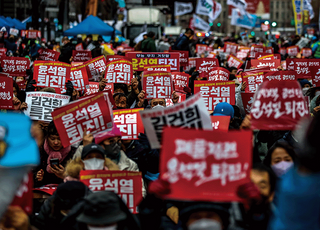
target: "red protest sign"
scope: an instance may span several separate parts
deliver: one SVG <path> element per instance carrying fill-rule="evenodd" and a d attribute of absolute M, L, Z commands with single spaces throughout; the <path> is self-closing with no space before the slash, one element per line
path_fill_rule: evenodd
<path fill-rule="evenodd" d="M 238 50 L 238 45 L 234 43 L 225 42 L 224 45 L 224 52 L 230 54 L 236 55 L 236 54 Z"/>
<path fill-rule="evenodd" d="M 247 83 L 247 87 L 245 88 L 245 92 L 247 93 L 256 92 L 256 91 L 258 87 L 264 80 L 264 76 L 265 72 L 260 71 L 251 71 L 249 72 L 243 72 L 242 75 L 243 82 L 245 82 Z"/>
<path fill-rule="evenodd" d="M 196 60 L 199 58 L 189 58 L 188 65 L 188 69 L 192 69 L 190 68 L 196 67 Z"/>
<path fill-rule="evenodd" d="M 240 51 L 238 53 L 237 51 L 236 57 L 241 60 L 247 59 L 246 58 L 248 54 L 246 52 Z"/>
<path fill-rule="evenodd" d="M 250 173 L 252 158 L 252 135 L 250 131 L 227 132 L 211 131 L 204 131 L 187 129 L 180 133 L 178 128 L 165 128 L 163 135 L 163 144 L 160 155 L 160 173 L 161 177 L 169 182 L 171 191 L 165 198 L 170 199 L 200 201 L 240 201 L 236 194 L 237 187 L 242 184 L 250 181 Z"/>
<path fill-rule="evenodd" d="M 119 171 L 99 170 L 80 170 L 80 181 L 89 187 L 90 190 L 95 191 L 112 191 L 121 197 L 128 208 L 133 214 L 138 214 L 138 206 L 142 199 L 142 173 L 140 172 Z"/>
<path fill-rule="evenodd" d="M 269 54 L 273 54 L 274 53 L 274 49 L 271 47 L 266 47 L 265 50 L 265 52 Z"/>
<path fill-rule="evenodd" d="M 189 86 L 189 75 L 185 73 L 177 72 L 172 72 L 172 78 L 174 85 L 174 90 L 177 92 L 185 93 L 184 88 Z"/>
<path fill-rule="evenodd" d="M 251 52 L 260 53 L 264 53 L 265 51 L 265 47 L 262 45 L 252 45 L 251 48 Z"/>
<path fill-rule="evenodd" d="M 229 79 L 230 72 L 226 69 L 222 67 L 216 67 L 212 69 L 209 74 L 208 81 L 228 81 Z"/>
<path fill-rule="evenodd" d="M 140 115 L 139 111 L 144 109 L 142 108 L 138 108 L 136 109 L 125 109 L 117 110 L 113 111 L 113 114 L 114 122 L 121 132 L 122 134 L 122 139 L 127 140 L 135 140 L 139 139 L 138 136 L 139 133 L 144 133 L 144 129 L 142 121 Z"/>
<path fill-rule="evenodd" d="M 296 73 L 297 78 L 305 78 L 310 79 L 314 76 L 316 67 L 317 68 L 320 68 L 320 60 L 318 59 L 294 59 L 294 69 Z"/>
<path fill-rule="evenodd" d="M 293 130 L 301 118 L 308 116 L 309 113 L 307 107 L 300 85 L 297 81 L 265 81 L 261 86 L 257 92 L 255 96 L 253 104 L 251 110 L 251 125 L 252 129 L 269 130 Z"/>
<path fill-rule="evenodd" d="M 74 50 L 72 51 L 73 61 L 78 62 L 83 62 L 88 61 L 92 59 L 92 56 L 91 51 L 82 51 Z"/>
<path fill-rule="evenodd" d="M 184 102 L 186 99 L 186 94 L 184 93 L 176 92 L 176 93 L 179 97 L 178 103 Z M 173 106 L 174 106 L 172 99 L 166 98 L 168 99 L 164 99 L 166 100 L 166 107 Z"/>
<path fill-rule="evenodd" d="M 180 69 L 179 62 L 179 58 L 180 54 L 178 53 L 173 52 L 167 53 L 145 52 L 141 53 L 142 52 L 127 52 L 125 57 L 131 58 L 132 62 L 133 70 L 139 71 L 143 71 L 144 70 L 144 66 L 153 65 L 170 65 L 171 67 L 171 71 L 179 71 Z"/>
<path fill-rule="evenodd" d="M 241 94 L 244 110 L 246 114 L 250 114 L 251 109 L 253 101 L 254 95 L 254 93 L 244 93 L 242 92 Z"/>
<path fill-rule="evenodd" d="M 285 56 L 287 52 L 286 48 L 280 48 L 279 53 L 284 56 L 284 54 Z"/>
<path fill-rule="evenodd" d="M 212 124 L 213 130 L 226 131 L 228 131 L 229 130 L 230 116 L 210 116 Z"/>
<path fill-rule="evenodd" d="M 291 47 L 287 47 L 287 54 L 290 56 L 296 56 L 299 52 L 299 46 L 289 46 Z"/>
<path fill-rule="evenodd" d="M 13 109 L 13 80 L 11 77 L 3 76 L 4 75 L 0 76 L 0 109 Z"/>
<path fill-rule="evenodd" d="M 312 55 L 312 49 L 310 48 L 303 48 L 301 51 L 302 56 L 306 58 L 307 57 L 313 56 Z"/>
<path fill-rule="evenodd" d="M 38 51 L 39 55 L 39 59 L 41 60 L 54 61 L 58 61 L 60 54 L 59 52 L 53 50 L 42 48 L 41 47 Z"/>
<path fill-rule="evenodd" d="M 66 88 L 65 84 L 70 78 L 71 65 L 62 62 L 48 61 L 35 61 L 34 64 L 34 78 L 37 83 L 38 88 L 39 87 L 48 87 L 56 89 L 62 94 L 66 93 Z"/>
<path fill-rule="evenodd" d="M 95 93 L 99 92 L 99 82 L 89 82 L 89 83 L 86 87 L 86 94 L 87 96 Z M 113 94 L 114 88 L 114 84 L 112 83 L 106 83 L 106 85 L 103 91 L 107 91 L 110 90 L 111 92 L 111 94 Z"/>
<path fill-rule="evenodd" d="M 74 88 L 77 90 L 85 90 L 87 85 L 89 85 L 89 82 L 87 74 L 86 66 L 84 65 L 81 65 L 73 67 L 71 69 L 70 79 L 72 83 Z"/>
<path fill-rule="evenodd" d="M 83 134 L 83 130 L 87 129 L 90 133 L 95 134 L 110 128 L 112 128 L 113 124 L 112 119 L 112 110 L 110 104 L 105 102 L 104 95 L 101 91 L 98 94 L 82 98 L 74 102 L 54 110 L 51 114 L 56 127 L 60 136 L 63 147 L 66 147 L 75 143 L 82 140 Z"/>
<path fill-rule="evenodd" d="M 196 61 L 196 69 L 199 73 L 200 74 L 204 73 L 203 74 L 204 77 L 208 77 L 210 72 L 216 67 L 219 67 L 219 63 L 218 59 L 214 58 L 197 58 Z"/>
<path fill-rule="evenodd" d="M 296 75 L 295 71 L 271 71 L 264 74 L 264 80 L 280 80 L 278 81 L 285 80 L 296 80 Z"/>
<path fill-rule="evenodd" d="M 177 52 L 181 55 L 179 55 L 180 66 L 184 66 L 182 67 L 188 66 L 189 60 L 189 51 L 172 50 L 171 50 L 168 52 Z"/>
<path fill-rule="evenodd" d="M 109 55 L 106 57 L 107 63 L 111 61 L 122 59 L 123 59 L 127 60 L 131 62 L 132 60 L 131 59 L 124 56 L 118 55 Z"/>
<path fill-rule="evenodd" d="M 207 51 L 207 48 L 208 46 L 204 44 L 196 44 L 196 52 L 198 55 L 199 56 Z"/>
<path fill-rule="evenodd" d="M 101 74 L 105 71 L 106 67 L 106 60 L 104 56 L 102 55 L 100 56 L 95 58 L 88 61 L 83 64 L 85 64 L 87 69 L 88 79 L 91 80 L 98 81 Z"/>
<path fill-rule="evenodd" d="M 232 55 L 229 55 L 227 62 L 230 69 L 230 67 L 236 67 L 238 69 L 241 67 L 244 62 Z"/>
<path fill-rule="evenodd" d="M 12 76 L 26 76 L 26 70 L 30 68 L 30 61 L 28 58 L 20 57 L 12 57 L 2 56 L 1 59 L 1 63 L 2 71 L 5 73 L 7 73 Z"/>
<path fill-rule="evenodd" d="M 167 72 L 156 72 L 144 71 L 143 74 L 143 90 L 144 90 L 146 94 L 145 98 L 147 99 L 160 98 L 171 98 L 171 97 L 173 90 L 173 85 L 172 80 L 171 73 Z"/>
<path fill-rule="evenodd" d="M 29 39 L 34 39 L 41 38 L 41 32 L 38 30 L 27 30 L 26 33 L 26 38 Z"/>
<path fill-rule="evenodd" d="M 160 71 L 171 72 L 171 68 L 170 65 L 147 65 L 149 66 L 144 66 L 144 71 L 153 71 L 157 72 Z"/>
<path fill-rule="evenodd" d="M 201 94 L 204 100 L 206 107 L 209 111 L 213 111 L 215 106 L 219 103 L 222 102 L 226 102 L 232 105 L 236 104 L 235 103 L 235 82 L 233 81 L 216 82 L 202 81 L 195 81 L 194 84 L 194 92 L 195 94 L 199 92 L 201 92 Z"/>
<path fill-rule="evenodd" d="M 80 43 L 75 46 L 75 50 L 79 51 L 83 51 L 84 50 L 83 45 L 84 44 Z"/>
<path fill-rule="evenodd" d="M 258 57 L 255 59 L 262 60 L 272 60 L 277 59 L 281 60 L 281 58 L 280 54 L 271 54 L 261 53 L 257 53 L 256 57 Z"/>
<path fill-rule="evenodd" d="M 276 71 L 281 65 L 281 60 L 277 59 L 271 60 L 260 60 L 252 59 L 251 62 L 251 66 L 255 68 L 261 68 L 268 67 L 271 69 L 269 70 Z"/>
<path fill-rule="evenodd" d="M 120 83 L 131 84 L 131 80 L 133 76 L 133 71 L 132 64 L 130 61 L 121 59 L 120 60 L 116 60 L 109 62 L 108 63 L 106 67 L 105 78 L 106 79 L 108 83 Z"/>
<path fill-rule="evenodd" d="M 2 56 L 6 56 L 7 49 L 5 48 L 0 48 L 0 59 Z"/>
<path fill-rule="evenodd" d="M 290 71 L 294 71 L 295 69 L 295 61 L 296 59 L 287 58 L 286 61 L 286 70 Z"/>
<path fill-rule="evenodd" d="M 320 87 L 320 67 L 314 67 L 313 70 L 314 74 L 313 75 L 312 82 L 314 87 Z"/>

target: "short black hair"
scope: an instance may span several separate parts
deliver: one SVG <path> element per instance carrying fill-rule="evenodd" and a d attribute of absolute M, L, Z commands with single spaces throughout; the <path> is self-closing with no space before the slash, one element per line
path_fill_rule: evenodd
<path fill-rule="evenodd" d="M 128 89 L 126 84 L 122 83 L 114 83 L 114 91 L 116 91 L 116 89 L 120 89 L 125 93 L 123 94 L 128 95 Z"/>
<path fill-rule="evenodd" d="M 53 135 L 58 135 L 59 136 L 58 132 L 53 121 L 51 121 L 48 126 L 48 130 L 47 134 L 48 136 Z"/>
<path fill-rule="evenodd" d="M 276 148 L 282 148 L 286 150 L 289 155 L 290 155 L 294 162 L 296 161 L 296 154 L 294 148 L 285 141 L 283 140 L 278 140 L 270 147 L 266 156 L 264 160 L 263 159 L 263 164 L 267 166 L 267 167 L 271 167 L 271 162 L 272 154 Z"/>
<path fill-rule="evenodd" d="M 186 33 L 190 33 L 192 36 L 194 33 L 194 31 L 190 28 L 186 28 L 185 34 Z"/>
<path fill-rule="evenodd" d="M 237 79 L 237 78 L 234 74 L 230 74 L 229 77 L 229 81 L 231 81 Z"/>
<path fill-rule="evenodd" d="M 232 70 L 239 70 L 235 67 L 229 67 L 229 71 L 231 74 Z"/>
<path fill-rule="evenodd" d="M 260 172 L 267 172 L 269 176 L 270 186 L 270 192 L 269 196 L 270 195 L 275 191 L 276 181 L 277 178 L 275 174 L 271 168 L 264 165 L 265 164 L 260 163 L 256 163 L 254 164 L 253 165 L 252 170 L 256 170 Z"/>
<path fill-rule="evenodd" d="M 155 35 L 156 34 L 152 31 L 149 31 L 147 35 L 148 37 L 153 38 Z"/>

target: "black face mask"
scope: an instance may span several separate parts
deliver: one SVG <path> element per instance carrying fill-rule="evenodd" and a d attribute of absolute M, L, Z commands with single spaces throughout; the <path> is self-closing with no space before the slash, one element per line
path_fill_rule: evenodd
<path fill-rule="evenodd" d="M 104 145 L 105 149 L 105 152 L 106 156 L 112 160 L 118 161 L 119 159 L 121 147 L 121 144 L 119 143 L 115 143 L 108 145 Z"/>
<path fill-rule="evenodd" d="M 12 42 L 15 40 L 13 38 L 9 38 L 9 41 Z"/>

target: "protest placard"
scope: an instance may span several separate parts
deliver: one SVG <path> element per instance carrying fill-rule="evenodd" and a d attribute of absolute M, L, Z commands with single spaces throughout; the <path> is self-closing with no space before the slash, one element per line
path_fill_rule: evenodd
<path fill-rule="evenodd" d="M 149 65 L 144 67 L 144 71 L 153 71 L 157 72 L 160 71 L 171 72 L 171 68 L 170 65 Z"/>
<path fill-rule="evenodd" d="M 13 109 L 13 80 L 12 78 L 5 75 L 6 74 L 1 74 L 0 77 L 0 109 Z"/>
<path fill-rule="evenodd" d="M 180 54 L 179 57 L 180 66 L 184 66 L 182 67 L 188 66 L 189 60 L 188 62 L 189 58 L 189 51 L 172 50 L 171 50 L 168 52 L 178 52 Z"/>
<path fill-rule="evenodd" d="M 287 47 L 287 54 L 290 56 L 296 56 L 299 52 L 299 46 L 289 46 L 291 47 Z"/>
<path fill-rule="evenodd" d="M 163 136 L 163 145 L 160 155 L 160 174 L 162 179 L 170 182 L 170 192 L 165 199 L 201 201 L 222 201 L 227 202 L 240 200 L 236 193 L 238 186 L 250 181 L 250 174 L 252 158 L 252 135 L 251 131 L 245 131 L 225 132 L 217 131 L 185 130 L 181 133 L 175 128 L 165 128 Z"/>
<path fill-rule="evenodd" d="M 200 74 L 204 73 L 203 76 L 204 77 L 208 77 L 210 72 L 216 67 L 219 67 L 219 63 L 218 59 L 214 58 L 197 58 L 196 61 L 196 68 L 199 73 Z"/>
<path fill-rule="evenodd" d="M 171 71 L 178 71 L 180 70 L 179 59 L 180 54 L 178 53 L 173 52 L 167 53 L 147 52 L 142 52 L 144 53 L 138 52 L 127 52 L 125 57 L 131 58 L 132 62 L 133 70 L 139 71 L 143 71 L 144 70 L 144 66 L 153 65 L 170 65 L 171 67 Z"/>
<path fill-rule="evenodd" d="M 229 79 L 230 72 L 225 68 L 221 67 L 216 67 L 214 68 L 209 72 L 208 81 L 228 81 Z"/>
<path fill-rule="evenodd" d="M 184 88 L 189 86 L 189 75 L 185 73 L 179 72 L 172 72 L 172 78 L 174 86 L 174 91 L 178 92 L 185 93 Z"/>
<path fill-rule="evenodd" d="M 99 92 L 99 82 L 89 82 L 89 84 L 86 88 L 86 92 L 85 90 L 87 96 L 95 93 Z M 103 91 L 105 91 L 110 90 L 112 95 L 113 93 L 114 87 L 113 83 L 106 83 L 106 85 Z"/>
<path fill-rule="evenodd" d="M 255 68 L 259 68 L 268 67 L 273 71 L 277 71 L 279 69 L 277 68 L 281 66 L 281 60 L 277 59 L 269 60 L 262 60 L 252 59 L 251 62 L 251 66 Z"/>
<path fill-rule="evenodd" d="M 186 95 L 185 93 L 175 92 L 179 97 L 178 103 L 180 103 L 186 100 Z M 166 107 L 173 106 L 174 104 L 172 100 L 172 99 L 167 98 L 166 100 L 165 98 L 166 103 Z"/>
<path fill-rule="evenodd" d="M 30 68 L 30 61 L 28 58 L 20 57 L 15 57 L 1 56 L 0 62 L 1 62 L 2 71 L 5 73 L 11 74 L 9 75 L 11 76 L 26 76 L 26 70 Z"/>
<path fill-rule="evenodd" d="M 7 49 L 5 48 L 0 48 L 0 58 L 3 56 L 6 56 Z M 2 59 L 0 59 L 0 60 L 1 60 Z"/>
<path fill-rule="evenodd" d="M 87 70 L 85 65 L 80 65 L 71 68 L 70 77 L 70 81 L 72 82 L 74 89 L 79 90 L 86 90 L 86 86 L 90 85 L 89 84 L 89 82 L 87 74 Z"/>
<path fill-rule="evenodd" d="M 254 97 L 254 93 L 248 93 L 242 92 L 241 95 L 243 106 L 244 110 L 246 114 L 250 114 L 251 109 Z"/>
<path fill-rule="evenodd" d="M 256 92 L 256 91 L 258 87 L 264 80 L 264 78 L 265 72 L 261 71 L 250 71 L 248 72 L 243 72 L 242 75 L 243 82 L 245 82 L 247 83 L 247 87 L 245 88 L 245 92 L 248 93 Z"/>
<path fill-rule="evenodd" d="M 219 81 L 215 82 L 203 81 L 195 81 L 194 84 L 194 93 L 196 93 L 200 92 L 204 100 L 205 104 L 206 107 L 208 111 L 213 111 L 215 106 L 219 103 L 222 102 L 226 102 L 232 105 L 236 104 L 235 103 L 235 82 L 233 81 Z"/>
<path fill-rule="evenodd" d="M 143 110 L 143 108 L 138 108 L 136 109 L 126 109 L 114 110 L 113 112 L 113 116 L 114 122 L 121 132 L 122 134 L 122 139 L 127 140 L 135 140 L 139 139 L 138 136 L 139 133 L 144 133 L 144 129 L 142 121 L 140 115 L 139 111 Z"/>
<path fill-rule="evenodd" d="M 199 58 L 189 58 L 187 69 L 189 70 L 194 67 L 196 67 L 196 60 Z"/>
<path fill-rule="evenodd" d="M 86 65 L 88 77 L 89 80 L 98 81 L 101 74 L 105 71 L 106 67 L 106 60 L 104 56 L 102 55 L 100 56 L 95 58 L 88 61 L 84 63 Z"/>
<path fill-rule="evenodd" d="M 122 59 L 118 60 L 116 60 L 108 62 L 106 67 L 105 76 L 104 76 L 108 83 L 118 83 L 131 84 L 131 80 L 133 76 L 133 71 L 132 64 L 130 61 Z"/>
<path fill-rule="evenodd" d="M 253 44 L 251 47 L 251 51 L 257 53 L 264 53 L 265 51 L 265 47 L 262 45 L 257 45 Z"/>
<path fill-rule="evenodd" d="M 84 62 L 88 61 L 92 59 L 92 56 L 91 51 L 83 51 L 73 50 L 72 53 L 73 61 L 78 62 Z"/>
<path fill-rule="evenodd" d="M 99 92 L 99 93 L 85 97 L 54 110 L 52 113 L 52 117 L 59 134 L 63 147 L 66 147 L 82 140 L 83 134 L 84 129 L 93 134 L 96 134 L 100 132 L 113 127 L 113 119 L 111 106 L 109 101 L 106 102 L 103 92 Z"/>
<path fill-rule="evenodd" d="M 238 45 L 235 43 L 225 42 L 224 45 L 224 52 L 230 54 L 236 55 L 236 54 L 238 50 Z"/>
<path fill-rule="evenodd" d="M 66 91 L 66 85 L 67 81 L 71 79 L 70 78 L 71 65 L 66 63 L 53 61 L 35 61 L 34 64 L 34 78 L 37 83 L 38 88 L 39 87 L 48 87 L 56 89 L 63 95 Z"/>
<path fill-rule="evenodd" d="M 285 80 L 296 80 L 296 72 L 294 71 L 271 71 L 264 74 L 264 80 L 280 80 L 278 81 Z"/>
<path fill-rule="evenodd" d="M 313 87 L 320 87 L 320 67 L 316 67 L 318 68 L 313 68 L 313 70 L 314 74 L 312 79 Z"/>
<path fill-rule="evenodd" d="M 200 92 L 191 97 L 187 100 L 181 103 L 163 109 L 149 110 L 140 111 L 141 116 L 144 126 L 151 148 L 155 149 L 160 148 L 161 144 L 161 139 L 162 131 L 163 127 L 167 126 L 171 126 L 183 128 L 191 128 L 209 130 L 213 130 L 211 123 L 211 121 Z"/>
<path fill-rule="evenodd" d="M 41 31 L 37 30 L 26 30 L 26 38 L 29 39 L 34 39 L 41 38 Z"/>
<path fill-rule="evenodd" d="M 262 84 L 257 92 L 256 92 L 253 104 L 251 110 L 251 125 L 252 129 L 269 130 L 293 130 L 301 118 L 308 116 L 309 113 L 307 107 L 301 88 L 300 84 L 296 81 L 291 81 L 287 80 L 285 81 L 266 81 Z"/>
<path fill-rule="evenodd" d="M 111 61 L 122 59 L 128 60 L 128 61 L 132 62 L 131 58 L 126 57 L 121 55 L 108 55 L 106 58 L 107 63 Z"/>
<path fill-rule="evenodd" d="M 229 68 L 234 67 L 236 67 L 238 69 L 242 66 L 244 62 L 233 55 L 229 55 L 227 62 L 229 67 Z"/>
<path fill-rule="evenodd" d="M 49 49 L 41 48 L 38 51 L 39 55 L 38 59 L 40 60 L 51 61 L 58 61 L 60 54 L 59 52 Z"/>
<path fill-rule="evenodd" d="M 228 131 L 229 130 L 230 116 L 210 116 L 212 124 L 213 130 L 226 131 Z"/>
<path fill-rule="evenodd" d="M 200 55 L 205 53 L 207 50 L 207 48 L 208 46 L 204 44 L 196 44 L 196 52 L 199 57 L 200 57 Z"/>
<path fill-rule="evenodd" d="M 144 71 L 143 74 L 143 81 L 142 85 L 145 92 L 145 97 L 146 99 L 159 98 L 171 98 L 171 97 L 173 90 L 173 86 L 171 74 L 170 72 L 160 72 Z"/>
<path fill-rule="evenodd" d="M 317 68 L 320 68 L 320 60 L 318 59 L 293 59 L 294 65 L 294 70 L 296 73 L 297 78 L 303 78 L 310 79 L 314 76 L 316 67 Z"/>
<path fill-rule="evenodd" d="M 286 48 L 280 48 L 279 53 L 284 56 L 284 54 L 285 56 L 287 52 Z"/>
<path fill-rule="evenodd" d="M 303 48 L 301 51 L 302 56 L 306 58 L 309 57 L 313 56 L 312 55 L 312 49 L 310 48 Z"/>
<path fill-rule="evenodd" d="M 50 122 L 52 119 L 51 113 L 56 109 L 61 107 L 64 105 L 68 104 L 70 99 L 70 96 L 57 94 L 48 92 L 27 92 L 26 95 L 26 102 L 28 106 L 28 108 L 23 112 L 27 115 L 33 120 L 37 120 L 46 121 Z"/>
<path fill-rule="evenodd" d="M 295 69 L 295 60 L 297 59 L 287 58 L 286 61 L 286 70 L 290 71 L 294 71 Z"/>
<path fill-rule="evenodd" d="M 84 44 L 80 43 L 76 45 L 75 48 L 76 51 L 83 51 L 84 50 L 83 45 Z"/>
<path fill-rule="evenodd" d="M 142 199 L 142 172 L 119 171 L 97 170 L 80 170 L 80 181 L 89 187 L 90 190 L 95 191 L 111 191 L 117 194 L 124 202 L 127 206 L 130 211 L 134 214 L 138 214 L 138 206 Z"/>
<path fill-rule="evenodd" d="M 273 47 L 266 47 L 265 50 L 265 52 L 269 54 L 273 54 L 274 52 L 274 51 Z"/>

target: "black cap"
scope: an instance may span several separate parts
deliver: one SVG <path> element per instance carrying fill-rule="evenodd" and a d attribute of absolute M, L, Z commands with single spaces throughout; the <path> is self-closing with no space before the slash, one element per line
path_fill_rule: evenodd
<path fill-rule="evenodd" d="M 77 221 L 85 223 L 91 225 L 106 225 L 116 223 L 120 221 L 124 220 L 128 217 L 125 212 L 121 210 L 120 205 L 119 199 L 115 193 L 108 191 L 100 191 L 90 194 L 85 200 L 84 207 L 82 213 L 78 216 Z"/>
<path fill-rule="evenodd" d="M 103 148 L 101 146 L 94 143 L 92 143 L 90 144 L 85 146 L 82 151 L 81 158 L 82 159 L 83 159 L 89 154 L 93 152 L 101 153 L 104 157 L 105 156 L 105 152 Z"/>

